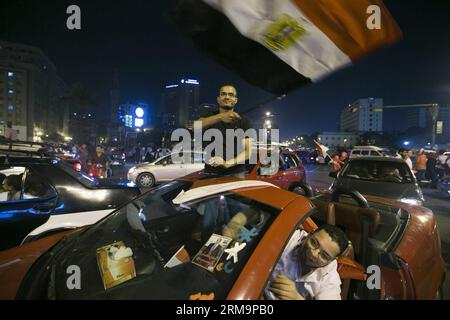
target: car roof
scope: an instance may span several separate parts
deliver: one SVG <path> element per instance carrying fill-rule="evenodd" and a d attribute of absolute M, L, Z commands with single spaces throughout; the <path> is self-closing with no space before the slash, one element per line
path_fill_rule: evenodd
<path fill-rule="evenodd" d="M 404 163 L 404 160 L 400 158 L 390 157 L 389 156 L 385 157 L 376 157 L 365 156 L 361 157 L 355 158 L 349 160 L 349 162 L 362 161 L 378 161 L 389 162 Z"/>
<path fill-rule="evenodd" d="M 27 164 L 52 164 L 55 160 L 57 161 L 61 161 L 55 157 L 50 157 L 46 156 L 42 157 L 38 156 L 22 156 L 10 155 L 6 156 L 6 155 L 0 153 L 0 164 L 16 164 L 20 163 Z"/>
<path fill-rule="evenodd" d="M 180 204 L 192 201 L 211 195 L 232 191 L 239 189 L 253 187 L 270 187 L 279 188 L 274 185 L 270 183 L 262 181 L 254 180 L 237 180 L 239 181 L 228 182 L 216 184 L 209 185 L 193 188 L 185 192 L 180 193 L 177 197 L 171 201 L 175 204 Z"/>
<path fill-rule="evenodd" d="M 380 151 L 384 150 L 383 148 L 376 146 L 354 146 L 352 150 L 352 151 L 355 150 L 371 150 Z"/>
<path fill-rule="evenodd" d="M 195 174 L 183 177 L 181 180 L 185 180 L 193 182 L 193 183 L 190 189 L 205 187 L 211 187 L 218 184 L 224 184 L 228 183 L 239 182 L 234 189 L 230 190 L 231 192 L 273 207 L 281 209 L 287 206 L 291 202 L 296 199 L 299 195 L 279 188 L 270 184 L 265 184 L 251 185 L 259 181 L 253 180 L 245 180 L 229 176 L 221 177 L 203 178 L 204 174 L 199 174 Z"/>

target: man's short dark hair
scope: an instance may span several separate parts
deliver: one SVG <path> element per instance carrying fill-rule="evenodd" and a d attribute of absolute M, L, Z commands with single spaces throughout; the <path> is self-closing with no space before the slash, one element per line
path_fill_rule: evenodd
<path fill-rule="evenodd" d="M 347 249 L 348 245 L 349 242 L 347 237 L 343 230 L 336 226 L 328 224 L 324 224 L 314 231 L 314 233 L 318 232 L 322 230 L 324 231 L 331 237 L 332 241 L 336 242 L 338 244 L 340 251 L 338 255 L 339 256 Z"/>
<path fill-rule="evenodd" d="M 228 86 L 233 87 L 237 92 L 236 86 L 234 84 L 228 83 L 224 83 L 226 84 L 222 84 L 219 88 L 219 91 L 224 87 Z"/>

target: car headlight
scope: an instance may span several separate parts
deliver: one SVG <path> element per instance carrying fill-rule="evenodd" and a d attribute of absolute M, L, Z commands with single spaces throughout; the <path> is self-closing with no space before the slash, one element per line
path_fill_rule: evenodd
<path fill-rule="evenodd" d="M 136 167 L 133 167 L 129 169 L 128 173 L 131 174 L 136 170 Z"/>
<path fill-rule="evenodd" d="M 423 204 L 423 202 L 421 200 L 409 198 L 404 198 L 400 200 L 401 202 L 406 203 L 411 205 L 422 206 Z"/>

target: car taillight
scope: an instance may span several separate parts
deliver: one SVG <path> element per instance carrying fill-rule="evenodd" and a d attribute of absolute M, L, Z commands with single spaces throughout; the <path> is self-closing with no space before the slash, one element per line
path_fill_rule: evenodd
<path fill-rule="evenodd" d="M 75 163 L 74 165 L 74 169 L 77 171 L 81 171 L 81 164 L 79 163 Z"/>

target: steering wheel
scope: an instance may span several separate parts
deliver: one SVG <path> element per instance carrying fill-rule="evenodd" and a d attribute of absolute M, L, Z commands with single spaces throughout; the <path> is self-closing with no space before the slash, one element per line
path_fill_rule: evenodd
<path fill-rule="evenodd" d="M 364 208 L 368 208 L 370 207 L 368 202 L 363 196 L 360 192 L 357 191 L 352 189 L 342 188 L 338 188 L 336 189 L 335 189 L 332 195 L 332 201 L 335 202 L 339 202 L 340 197 L 341 195 L 345 195 L 349 196 L 358 203 L 359 207 Z"/>

